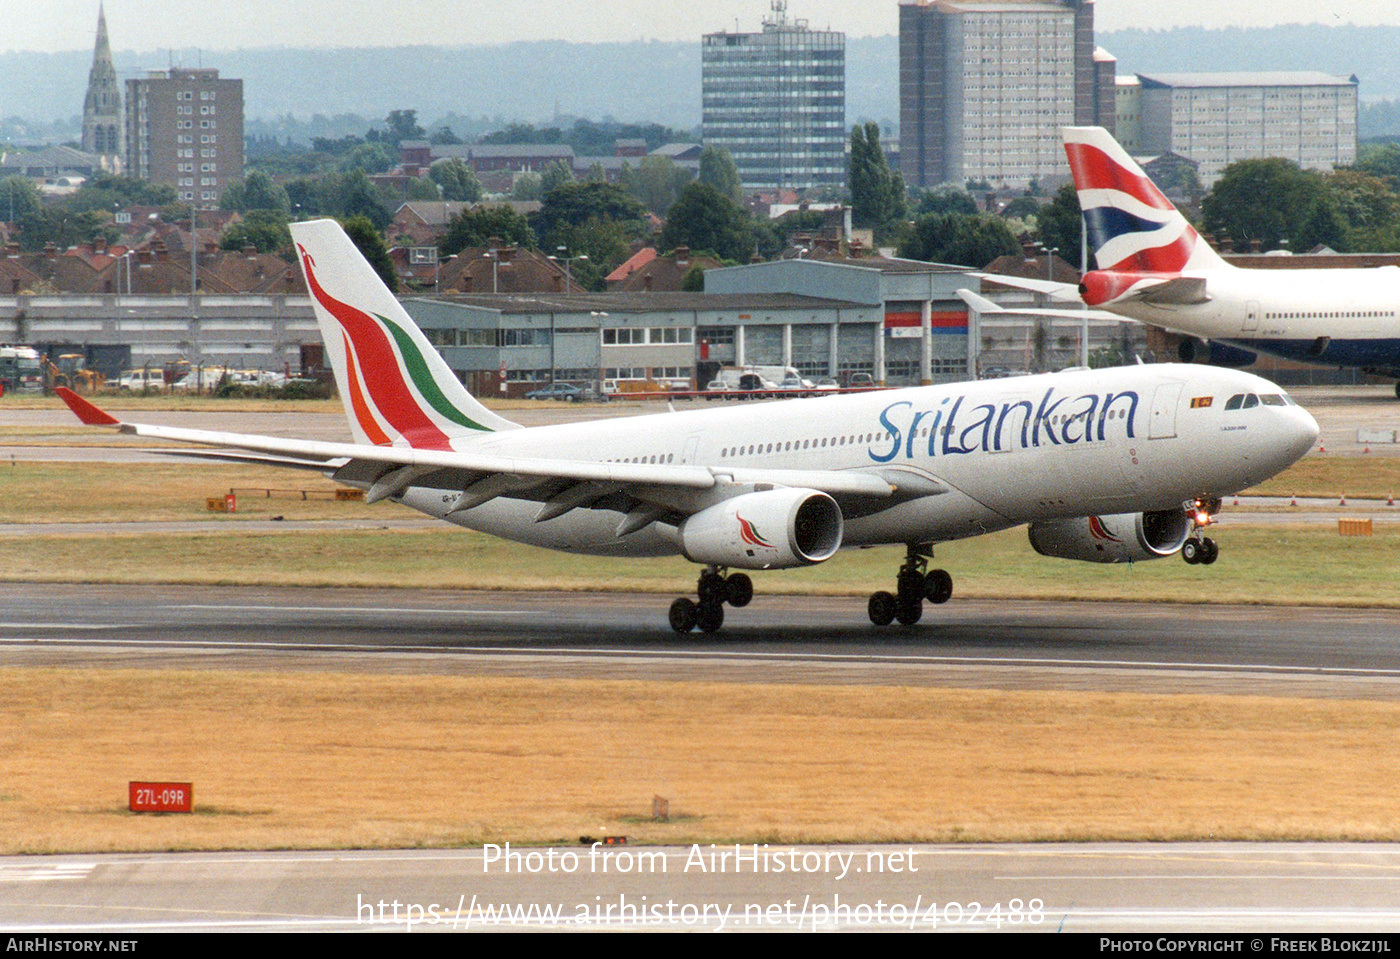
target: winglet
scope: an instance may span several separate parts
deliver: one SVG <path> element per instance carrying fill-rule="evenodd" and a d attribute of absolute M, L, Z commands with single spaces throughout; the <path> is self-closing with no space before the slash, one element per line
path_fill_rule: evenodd
<path fill-rule="evenodd" d="M 96 406 L 81 397 L 66 387 L 57 387 L 54 392 L 60 397 L 83 424 L 93 426 L 120 426 L 121 422 Z"/>

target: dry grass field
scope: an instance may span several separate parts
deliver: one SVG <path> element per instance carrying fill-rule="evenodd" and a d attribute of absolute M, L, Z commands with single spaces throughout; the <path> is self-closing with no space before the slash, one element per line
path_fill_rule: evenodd
<path fill-rule="evenodd" d="M 635 842 L 1301 839 L 1395 840 L 1400 830 L 1393 785 L 1400 776 L 1400 704 L 1192 696 L 972 691 L 913 688 L 587 681 L 330 674 L 2 669 L 0 681 L 0 852 L 461 845 L 488 842 L 569 844 L 581 835 L 626 834 Z M 195 815 L 133 816 L 124 810 L 129 779 L 193 781 Z M 652 795 L 670 799 L 672 822 L 650 821 Z"/>

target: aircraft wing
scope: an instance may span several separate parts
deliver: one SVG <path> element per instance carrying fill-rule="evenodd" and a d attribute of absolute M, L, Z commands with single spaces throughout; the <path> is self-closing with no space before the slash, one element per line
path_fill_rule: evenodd
<path fill-rule="evenodd" d="M 839 502 L 899 499 L 947 492 L 947 487 L 929 477 L 899 469 L 865 470 L 793 470 L 675 464 L 610 463 L 315 441 L 122 422 L 64 387 L 55 391 L 86 425 L 114 427 L 123 433 L 219 448 L 203 452 L 206 457 L 321 470 L 337 480 L 367 489 L 367 503 L 398 495 L 411 486 L 463 493 L 455 509 L 469 509 L 501 496 L 542 501 L 541 521 L 572 509 L 592 506 L 632 513 L 640 508 L 651 511 L 652 519 L 685 515 L 709 503 L 704 493 L 725 484 L 801 487 L 827 493 Z"/>

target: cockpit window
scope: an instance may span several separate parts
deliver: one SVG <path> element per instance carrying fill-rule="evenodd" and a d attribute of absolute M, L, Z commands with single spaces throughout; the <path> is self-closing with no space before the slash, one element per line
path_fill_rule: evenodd
<path fill-rule="evenodd" d="M 1237 394 L 1229 398 L 1224 407 L 1227 411 L 1240 409 L 1245 398 L 1244 394 Z"/>
<path fill-rule="evenodd" d="M 1283 396 L 1278 394 L 1261 394 L 1260 399 L 1263 405 L 1268 406 L 1282 406 L 1286 405 Z"/>
<path fill-rule="evenodd" d="M 1247 394 L 1243 404 L 1243 409 L 1248 409 L 1256 407 L 1259 405 L 1259 397 L 1255 394 Z"/>

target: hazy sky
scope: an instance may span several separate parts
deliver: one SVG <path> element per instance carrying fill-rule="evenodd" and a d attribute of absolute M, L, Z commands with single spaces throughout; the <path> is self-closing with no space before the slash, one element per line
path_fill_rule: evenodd
<path fill-rule="evenodd" d="M 768 10 L 768 0 L 401 0 L 108 0 L 106 8 L 112 43 L 116 49 L 146 51 L 197 47 L 210 50 L 278 46 L 368 46 L 496 44 L 525 39 L 565 39 L 589 42 L 644 39 L 687 40 L 722 29 L 754 30 Z M 1228 0 L 1212 3 L 1185 3 L 1180 0 L 1098 0 L 1096 17 L 1099 30 L 1180 26 L 1259 26 L 1306 22 L 1400 25 L 1400 0 Z M 0 51 L 27 50 L 48 52 L 92 48 L 97 10 L 97 0 L 0 0 Z M 858 36 L 894 34 L 897 27 L 897 0 L 790 0 L 789 16 Z"/>

